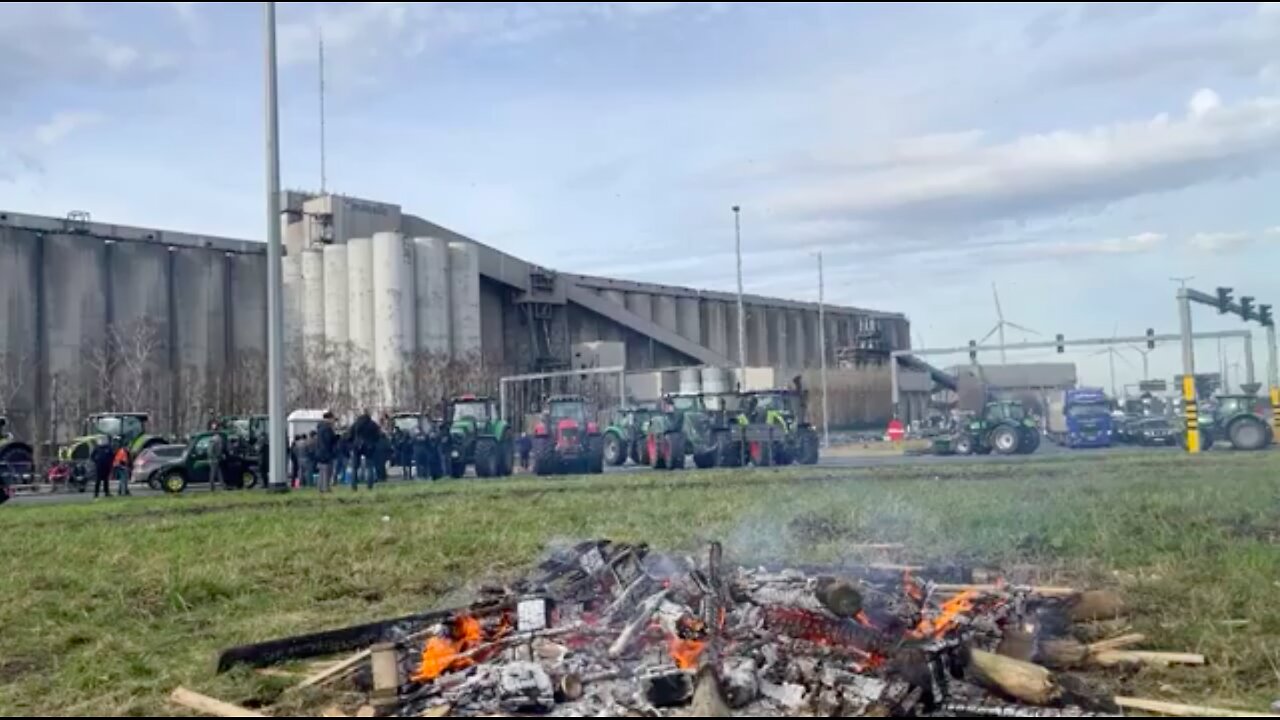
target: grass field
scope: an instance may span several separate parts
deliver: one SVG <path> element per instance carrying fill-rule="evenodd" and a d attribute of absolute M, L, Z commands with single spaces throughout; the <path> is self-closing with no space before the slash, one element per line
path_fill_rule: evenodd
<path fill-rule="evenodd" d="M 0 513 L 5 552 L 0 558 L 0 715 L 171 715 L 163 697 L 179 683 L 237 702 L 271 701 L 283 682 L 246 673 L 213 676 L 215 652 L 227 646 L 380 618 L 464 598 L 475 581 L 519 571 L 540 556 L 548 542 L 604 536 L 672 549 L 692 548 L 702 539 L 721 538 L 738 559 L 828 561 L 850 558 L 849 545 L 870 542 L 904 542 L 909 550 L 867 559 L 901 561 L 963 561 L 1008 569 L 1020 578 L 1120 587 L 1136 607 L 1134 625 L 1163 649 L 1205 653 L 1213 662 L 1209 668 L 1157 671 L 1115 679 L 1126 690 L 1173 700 L 1265 709 L 1280 690 L 1280 454 L 1218 454 L 1197 458 L 1164 453 L 1113 458 L 1086 456 L 1021 464 L 660 474 L 644 472 L 550 481 L 466 482 L 333 496 L 200 495 L 58 507 L 6 506 Z"/>

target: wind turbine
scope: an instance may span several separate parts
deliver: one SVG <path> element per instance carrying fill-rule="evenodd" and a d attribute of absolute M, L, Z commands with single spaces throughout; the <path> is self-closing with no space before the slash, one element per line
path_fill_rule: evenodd
<path fill-rule="evenodd" d="M 982 345 L 994 335 L 998 335 L 1000 345 L 1001 359 L 1001 364 L 1007 364 L 1007 358 L 1005 328 L 1008 327 L 1028 334 L 1041 335 L 1036 331 L 1013 322 L 1005 320 L 996 285 L 993 281 L 992 287 L 998 322 L 987 334 L 978 345 Z"/>

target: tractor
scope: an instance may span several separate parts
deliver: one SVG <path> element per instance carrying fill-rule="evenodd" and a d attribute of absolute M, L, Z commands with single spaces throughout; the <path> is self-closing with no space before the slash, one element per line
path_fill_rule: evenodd
<path fill-rule="evenodd" d="M 58 462 L 48 471 L 51 482 L 65 482 L 81 492 L 86 490 L 94 473 L 90 459 L 93 448 L 101 442 L 121 442 L 127 450 L 131 459 L 137 458 L 142 452 L 155 446 L 168 444 L 164 437 L 148 434 L 147 429 L 149 415 L 145 413 L 125 413 L 113 412 L 88 415 L 84 422 L 81 435 L 58 450 Z"/>
<path fill-rule="evenodd" d="M 1036 420 L 1027 413 L 1023 405 L 1016 401 L 993 401 L 987 403 L 980 415 L 976 415 L 961 423 L 959 431 L 953 445 L 954 454 L 965 455 L 973 454 L 987 455 L 993 452 L 1000 455 L 1031 454 L 1037 450 L 1041 441 L 1041 434 Z"/>
<path fill-rule="evenodd" d="M 189 485 L 210 483 L 211 465 L 209 459 L 209 449 L 214 436 L 221 435 L 226 454 L 221 463 L 221 473 L 224 484 L 228 489 L 251 489 L 257 486 L 259 479 L 257 468 L 257 459 L 254 455 L 236 452 L 233 434 L 228 431 L 210 431 L 193 435 L 183 453 L 155 471 L 161 489 L 170 494 L 182 493 Z"/>
<path fill-rule="evenodd" d="M 534 470 L 539 476 L 574 473 L 572 472 L 598 474 L 604 471 L 605 442 L 601 429 L 591 417 L 587 400 L 579 395 L 551 396 L 547 401 L 546 408 L 534 427 L 533 448 Z"/>
<path fill-rule="evenodd" d="M 445 421 L 448 431 L 445 456 L 449 474 L 456 479 L 464 476 L 468 465 L 474 466 L 477 478 L 510 476 L 514 469 L 515 438 L 513 429 L 500 415 L 496 402 L 491 398 L 472 395 L 464 395 L 453 399 L 447 404 Z"/>
<path fill-rule="evenodd" d="M 652 408 L 635 407 L 618 409 L 615 413 L 613 421 L 604 431 L 604 455 L 606 464 L 613 466 L 622 466 L 629 460 L 639 465 L 648 465 L 648 459 L 646 439 L 648 424 L 657 411 Z"/>
<path fill-rule="evenodd" d="M 1234 449 L 1248 451 L 1264 450 L 1274 442 L 1274 432 L 1267 422 L 1266 415 L 1267 408 L 1264 400 L 1254 395 L 1218 395 L 1211 407 L 1212 411 L 1201 416 L 1201 448 L 1208 451 L 1216 441 L 1229 441 Z M 1179 433 L 1179 443 L 1185 447 L 1186 431 Z"/>
<path fill-rule="evenodd" d="M 741 440 L 743 431 L 738 417 L 740 395 L 730 393 L 720 394 L 674 394 L 664 399 L 671 413 L 681 415 L 677 426 L 683 436 L 683 447 L 687 455 L 691 457 L 695 466 L 700 469 L 737 466 L 741 464 L 744 446 Z M 652 434 L 651 447 L 655 448 L 661 439 L 658 434 Z"/>
<path fill-rule="evenodd" d="M 269 434 L 269 415 L 246 415 L 244 416 L 224 416 L 217 419 L 217 428 L 226 431 L 230 437 L 237 438 L 250 445 L 255 445 Z"/>
<path fill-rule="evenodd" d="M 0 415 L 0 505 L 9 499 L 11 485 L 22 484 L 22 479 L 33 471 L 33 449 L 30 445 L 19 440 L 8 430 L 8 421 L 6 417 Z"/>
<path fill-rule="evenodd" d="M 744 393 L 742 409 L 739 422 L 743 425 L 744 439 L 750 461 L 757 465 L 787 465 L 797 462 L 804 465 L 815 465 L 819 459 L 819 439 L 816 431 L 806 419 L 807 410 L 804 392 L 797 379 L 795 388 L 788 388 Z"/>

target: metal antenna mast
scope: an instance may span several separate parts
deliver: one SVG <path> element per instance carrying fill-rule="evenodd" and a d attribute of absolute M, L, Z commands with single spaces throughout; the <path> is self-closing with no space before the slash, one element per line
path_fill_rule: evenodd
<path fill-rule="evenodd" d="M 323 195 L 327 190 L 326 141 L 326 117 L 325 96 L 326 92 L 325 79 L 325 55 L 323 34 L 321 33 L 319 40 L 318 66 L 319 70 L 319 115 L 320 149 L 320 191 Z"/>

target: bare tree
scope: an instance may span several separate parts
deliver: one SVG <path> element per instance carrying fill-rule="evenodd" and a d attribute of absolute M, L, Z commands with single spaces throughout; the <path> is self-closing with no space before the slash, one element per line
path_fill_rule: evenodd
<path fill-rule="evenodd" d="M 30 354 L 25 351 L 0 353 L 0 415 L 12 415 L 15 410 L 15 402 L 28 384 L 28 375 L 32 369 L 32 362 Z"/>
<path fill-rule="evenodd" d="M 241 351 L 235 358 L 222 382 L 222 400 L 221 409 L 224 414 L 245 415 L 261 413 L 265 412 L 267 400 L 267 362 L 264 353 L 253 351 Z"/>
<path fill-rule="evenodd" d="M 142 407 L 147 407 L 154 403 L 158 396 L 155 389 L 165 381 L 173 378 L 161 377 L 157 366 L 163 347 L 163 340 L 159 324 L 150 318 L 143 318 L 124 326 L 114 326 L 110 329 L 109 340 L 113 345 L 117 368 L 116 376 L 120 392 L 117 400 L 134 404 L 143 403 Z"/>
<path fill-rule="evenodd" d="M 91 344 L 83 347 L 81 372 L 77 373 L 80 382 L 94 390 L 94 396 L 102 405 L 113 406 L 117 395 L 113 381 L 118 364 L 113 349 L 113 343 L 109 337 L 101 342 Z"/>

